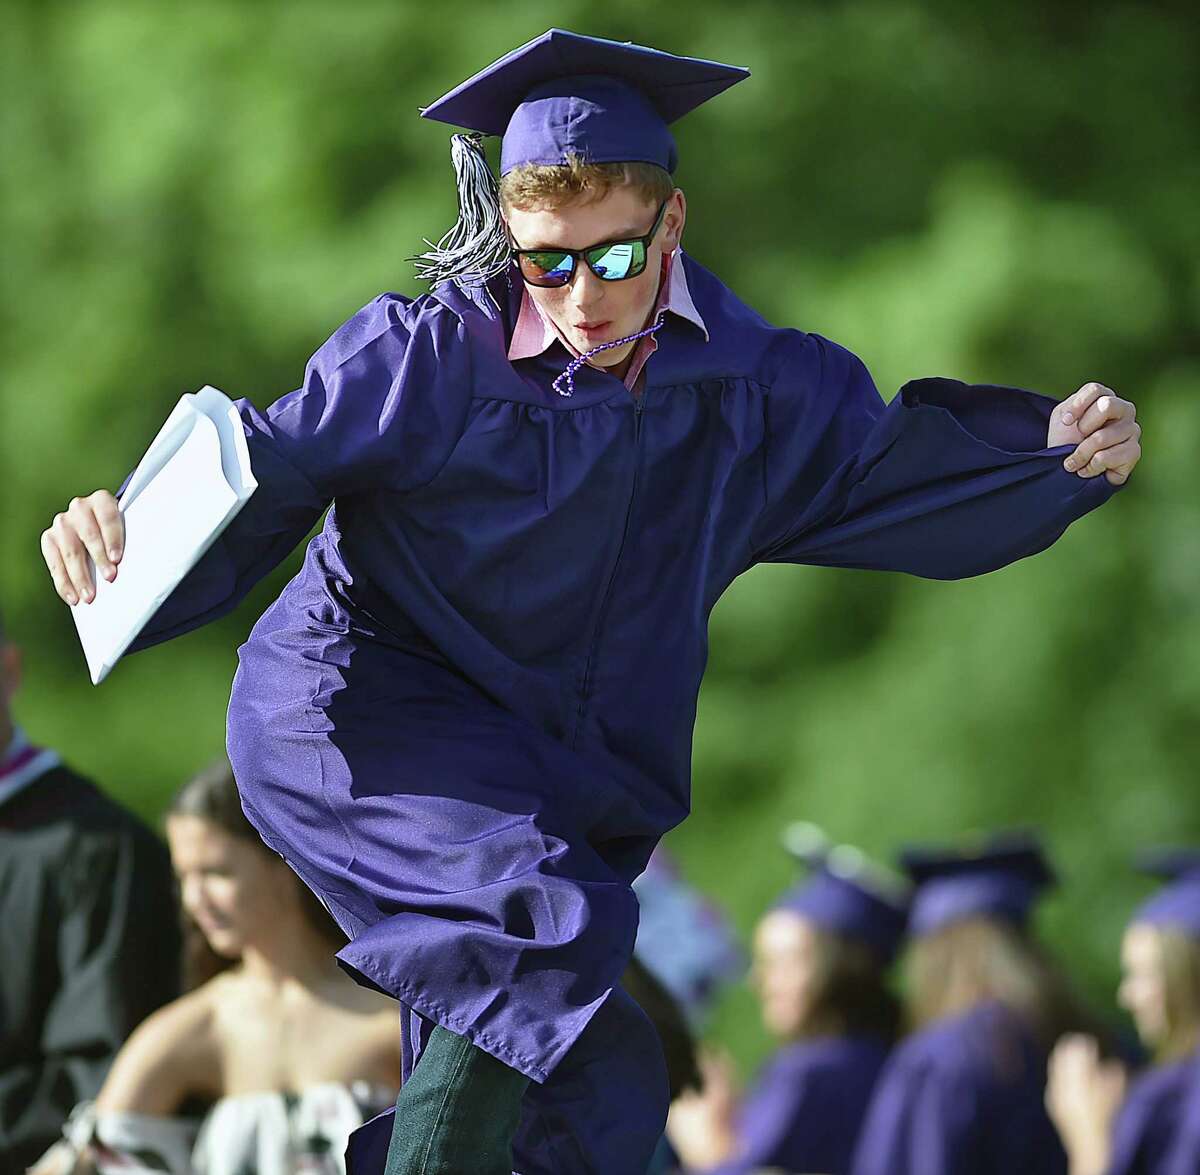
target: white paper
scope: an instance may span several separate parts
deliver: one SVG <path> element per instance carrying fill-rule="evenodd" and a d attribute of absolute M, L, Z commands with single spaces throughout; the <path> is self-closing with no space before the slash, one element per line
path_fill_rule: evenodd
<path fill-rule="evenodd" d="M 93 683 L 102 681 L 151 617 L 232 520 L 257 487 L 251 468 L 241 421 L 231 401 L 214 387 L 206 386 L 196 393 L 182 396 L 133 474 L 118 504 L 126 527 L 124 552 L 114 582 L 108 583 L 88 561 L 97 592 L 91 604 L 80 603 L 71 608 Z"/>

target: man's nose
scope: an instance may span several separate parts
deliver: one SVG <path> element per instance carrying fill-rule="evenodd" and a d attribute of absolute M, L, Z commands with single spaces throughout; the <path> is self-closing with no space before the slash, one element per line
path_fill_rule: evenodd
<path fill-rule="evenodd" d="M 587 265 L 580 263 L 579 268 L 570 286 L 570 295 L 572 303 L 581 310 L 596 306 L 603 294 L 603 284 Z"/>

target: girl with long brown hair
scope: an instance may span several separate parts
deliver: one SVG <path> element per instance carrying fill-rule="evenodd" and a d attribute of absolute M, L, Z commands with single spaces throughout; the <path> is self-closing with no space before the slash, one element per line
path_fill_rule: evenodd
<path fill-rule="evenodd" d="M 887 985 L 887 973 L 903 934 L 907 908 L 905 887 L 848 846 L 819 846 L 806 855 L 815 868 L 810 878 L 785 893 L 760 921 L 754 939 L 754 973 L 766 1028 L 781 1044 L 744 1098 L 735 1098 L 728 1064 L 715 1056 L 706 1063 L 704 1092 L 677 1101 L 668 1120 L 668 1134 L 688 1171 L 738 1175 L 769 1168 L 783 1172 L 819 1172 L 835 1175 L 847 1173 L 863 1116 L 898 1027 L 898 1006 Z"/>
<path fill-rule="evenodd" d="M 320 903 L 280 858 L 268 849 L 243 815 L 230 766 L 224 758 L 184 785 L 164 820 L 184 923 L 186 994 L 148 1017 L 122 1046 L 95 1102 L 78 1106 L 65 1130 L 66 1139 L 40 1159 L 35 1175 L 151 1169 L 178 1175 L 342 1175 L 348 1133 L 394 1101 L 401 1072 L 394 1002 L 355 983 L 339 969 L 332 955 L 346 939 Z"/>

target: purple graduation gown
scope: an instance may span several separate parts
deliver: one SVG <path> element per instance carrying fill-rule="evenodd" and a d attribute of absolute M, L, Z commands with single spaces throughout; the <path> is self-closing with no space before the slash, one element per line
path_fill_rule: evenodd
<path fill-rule="evenodd" d="M 854 1148 L 873 1088 L 889 1051 L 887 1044 L 873 1037 L 842 1037 L 799 1042 L 783 1048 L 766 1064 L 740 1107 L 736 1128 L 740 1151 L 736 1157 L 704 1175 L 748 1175 L 766 1168 L 791 1173 L 819 1172 L 823 1175 L 848 1175 Z"/>
<path fill-rule="evenodd" d="M 249 819 L 327 905 L 352 940 L 338 957 L 345 968 L 418 1014 L 412 1044 L 436 1021 L 531 1077 L 521 1171 L 634 1173 L 661 1133 L 667 1087 L 661 1052 L 644 1016 L 614 987 L 633 947 L 638 915 L 631 886 L 660 836 L 688 814 L 692 733 L 710 610 L 735 577 L 760 560 L 895 569 L 942 579 L 979 574 L 1040 550 L 1113 491 L 1104 478 L 1083 480 L 1061 468 L 1067 448 L 1043 449 L 1052 401 L 1030 393 L 936 379 L 913 382 L 886 408 L 861 361 L 823 337 L 771 326 L 691 258 L 683 258 L 690 290 L 711 336 L 669 315 L 636 397 L 613 375 L 584 366 L 568 399 L 550 387 L 568 360 L 560 346 L 512 363 L 505 356 L 521 294 L 502 277 L 471 293 L 450 282 L 415 300 L 384 293 L 352 317 L 310 359 L 303 386 L 263 411 L 238 400 L 259 491 L 164 605 L 134 648 L 158 642 L 226 612 L 330 510 L 299 571 L 242 645 L 229 708 L 228 748 Z"/>
<path fill-rule="evenodd" d="M 1195 1079 L 1196 1059 L 1190 1056 L 1181 1060 L 1152 1067 L 1140 1075 L 1131 1085 L 1114 1124 L 1112 1155 L 1106 1175 L 1162 1175 L 1167 1170 L 1166 1161 L 1175 1143 L 1189 1090 Z M 1199 1168 L 1193 1165 L 1186 1169 L 1194 1175 Z"/>
<path fill-rule="evenodd" d="M 854 1175 L 1049 1175 L 1067 1175 L 1067 1158 L 1044 1106 L 1045 1058 L 1017 1017 L 998 1004 L 987 1003 L 915 1033 L 894 1050 L 877 1084 L 852 1167 Z"/>
<path fill-rule="evenodd" d="M 1176 1125 L 1161 1169 L 1162 1175 L 1196 1175 L 1200 1170 L 1200 1053 L 1193 1052 L 1181 1075 L 1179 1100 L 1175 1109 Z"/>

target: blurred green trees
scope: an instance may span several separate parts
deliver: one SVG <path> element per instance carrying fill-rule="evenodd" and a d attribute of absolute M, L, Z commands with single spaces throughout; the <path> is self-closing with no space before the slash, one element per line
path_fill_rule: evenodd
<path fill-rule="evenodd" d="M 1125 869 L 1131 850 L 1150 841 L 1200 841 L 1200 498 L 1191 466 L 1200 450 L 1200 22 L 1186 4 L 1009 4 L 995 11 L 949 3 L 693 3 L 683 25 L 668 6 L 585 3 L 155 5 L 111 2 L 6 4 L 0 40 L 1 452 L 6 483 L 0 600 L 27 653 L 27 682 L 17 712 L 28 729 L 152 818 L 180 779 L 219 749 L 236 645 L 299 562 L 297 554 L 227 620 L 122 664 L 100 691 L 89 686 L 70 620 L 49 589 L 37 537 L 71 495 L 121 481 L 180 394 L 207 382 L 263 405 L 298 384 L 307 355 L 352 311 L 384 288 L 417 294 L 406 259 L 455 216 L 446 128 L 417 119 L 417 108 L 510 47 L 555 25 L 751 66 L 753 78 L 678 125 L 690 250 L 771 319 L 828 334 L 864 357 L 886 397 L 908 378 L 939 373 L 1063 394 L 1096 377 L 1138 401 L 1148 456 L 1128 490 L 1040 557 L 979 580 L 946 584 L 870 574 L 770 567 L 745 575 L 717 608 L 696 736 L 694 817 L 671 837 L 689 875 L 723 899 L 744 929 L 790 875 L 776 841 L 782 821 L 802 816 L 885 857 L 898 843 L 997 824 L 1034 823 L 1046 829 L 1068 883 L 1046 909 L 1045 928 L 1096 998 L 1107 999 L 1114 980 L 1117 933 L 1142 887 Z M 748 1056 L 761 1047 L 739 996 L 718 1026 Z"/>

